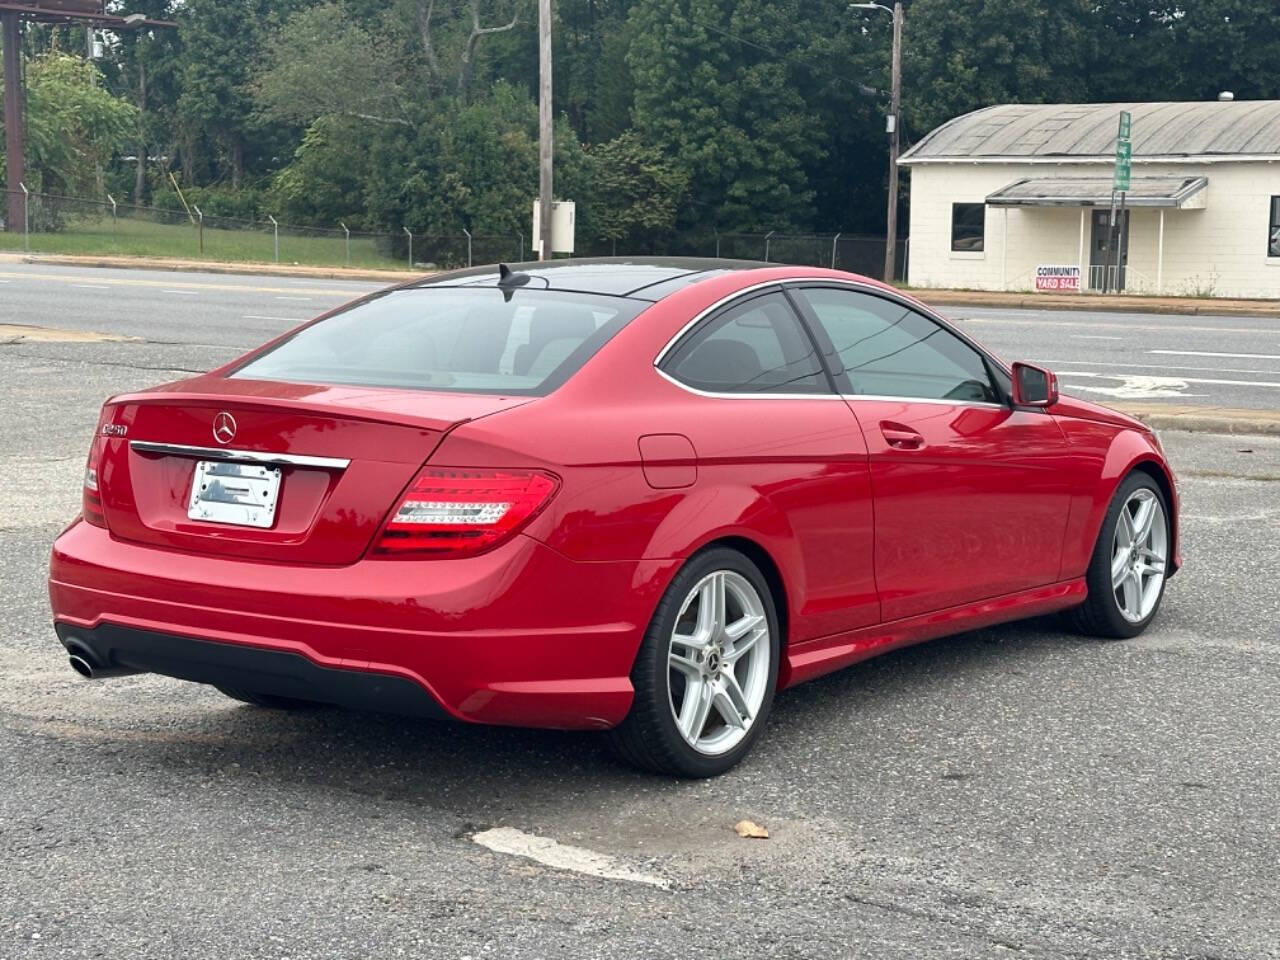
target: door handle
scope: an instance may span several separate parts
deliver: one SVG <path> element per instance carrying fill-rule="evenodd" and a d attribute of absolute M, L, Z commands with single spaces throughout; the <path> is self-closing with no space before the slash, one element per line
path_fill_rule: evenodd
<path fill-rule="evenodd" d="M 917 431 L 904 425 L 888 421 L 881 421 L 880 426 L 881 433 L 888 444 L 896 449 L 913 450 L 919 449 L 925 446 L 924 437 Z"/>

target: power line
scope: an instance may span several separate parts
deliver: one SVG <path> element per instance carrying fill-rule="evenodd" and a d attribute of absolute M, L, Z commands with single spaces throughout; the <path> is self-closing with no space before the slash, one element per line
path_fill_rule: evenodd
<path fill-rule="evenodd" d="M 736 42 L 762 51 L 777 59 L 795 64 L 815 72 L 824 74 L 829 78 L 845 84 L 849 79 L 820 65 L 793 55 L 782 53 L 764 45 L 734 34 L 717 26 L 690 18 L 691 23 L 702 28 L 721 35 Z M 861 95 L 869 97 L 886 97 L 887 92 L 874 87 L 859 83 L 856 88 Z"/>

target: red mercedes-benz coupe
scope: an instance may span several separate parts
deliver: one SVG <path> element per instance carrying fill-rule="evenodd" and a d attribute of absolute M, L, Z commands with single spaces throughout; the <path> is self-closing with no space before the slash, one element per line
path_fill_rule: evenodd
<path fill-rule="evenodd" d="M 1008 620 L 1071 609 L 1079 628 L 1104 637 L 1133 637 L 1151 623 L 1178 560 L 1176 485 L 1155 435 L 1138 420 L 1059 393 L 1052 373 L 1027 364 L 1006 365 L 913 299 L 869 279 L 830 270 L 721 261 L 632 259 L 470 269 L 402 285 L 342 307 L 208 374 L 106 402 L 84 472 L 83 513 L 54 544 L 49 585 L 58 637 L 86 678 L 146 671 L 214 685 L 233 698 L 272 708 L 326 703 L 495 724 L 608 729 L 623 756 L 648 769 L 686 776 L 716 775 L 738 763 L 762 732 L 775 691 L 905 644 Z"/>

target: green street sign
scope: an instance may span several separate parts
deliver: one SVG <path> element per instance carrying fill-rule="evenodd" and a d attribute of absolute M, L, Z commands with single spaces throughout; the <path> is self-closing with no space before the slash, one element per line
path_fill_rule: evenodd
<path fill-rule="evenodd" d="M 1113 187 L 1116 191 L 1129 191 L 1131 178 L 1131 167 L 1132 147 L 1131 142 L 1126 138 L 1117 140 L 1115 163 L 1115 169 Z"/>
<path fill-rule="evenodd" d="M 1131 113 L 1127 111 L 1121 111 L 1119 118 L 1118 133 L 1116 145 L 1115 167 L 1113 185 L 1113 189 L 1118 192 L 1128 191 L 1131 183 L 1131 160 L 1132 156 L 1131 133 Z"/>

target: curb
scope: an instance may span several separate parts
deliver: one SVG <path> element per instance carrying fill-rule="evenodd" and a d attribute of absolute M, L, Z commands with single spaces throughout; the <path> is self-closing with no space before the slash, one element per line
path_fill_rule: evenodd
<path fill-rule="evenodd" d="M 1266 411 L 1208 407 L 1199 410 L 1188 407 L 1172 407 L 1111 405 L 1114 409 L 1140 420 L 1154 429 L 1203 433 L 1228 434 L 1243 434 L 1280 436 L 1280 414 L 1270 414 Z"/>
<path fill-rule="evenodd" d="M 319 279 L 365 281 L 390 284 L 417 279 L 430 275 L 431 271 L 411 272 L 403 270 L 383 270 L 242 262 L 194 261 L 160 258 L 102 257 L 25 254 L 0 254 L 0 261 L 72 267 L 146 270 L 219 274 L 288 277 L 303 279 Z"/>

